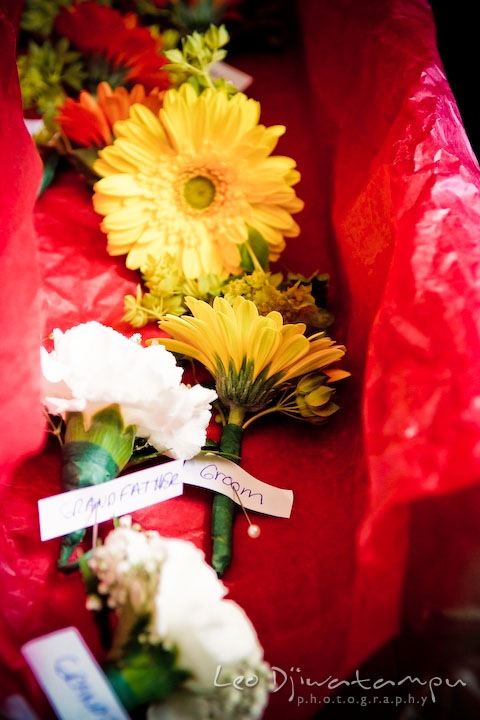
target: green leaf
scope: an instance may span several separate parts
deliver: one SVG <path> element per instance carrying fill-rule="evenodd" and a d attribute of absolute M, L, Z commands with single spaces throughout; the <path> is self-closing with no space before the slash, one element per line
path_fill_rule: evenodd
<path fill-rule="evenodd" d="M 42 195 L 45 190 L 51 183 L 53 181 L 58 164 L 59 160 L 59 155 L 55 152 L 51 152 L 48 156 L 44 161 L 43 173 L 42 180 L 38 193 L 38 198 Z"/>
<path fill-rule="evenodd" d="M 98 176 L 93 167 L 94 162 L 98 159 L 98 151 L 94 148 L 80 148 L 73 150 L 71 158 L 75 167 L 91 186 L 98 181 Z"/>
<path fill-rule="evenodd" d="M 98 585 L 98 581 L 97 577 L 94 573 L 89 566 L 88 562 L 92 555 L 92 550 L 87 553 L 79 555 L 78 560 L 79 567 L 85 587 L 86 593 L 89 594 L 93 594 L 97 592 Z"/>
<path fill-rule="evenodd" d="M 268 270 L 269 262 L 269 252 L 268 245 L 262 235 L 255 229 L 249 226 L 248 229 L 248 238 L 247 242 L 239 246 L 241 261 L 241 267 L 250 272 L 252 272 L 257 269 L 253 256 L 254 256 L 263 270 Z"/>
<path fill-rule="evenodd" d="M 171 49 L 173 50 L 168 50 L 164 52 L 164 53 L 168 60 L 172 63 L 182 63 L 184 62 L 184 58 L 182 52 L 178 49 Z"/>
<path fill-rule="evenodd" d="M 187 82 L 194 88 L 198 96 L 199 95 L 200 95 L 205 88 L 204 84 L 202 83 L 200 78 L 198 76 L 192 75 L 191 75 L 188 80 Z"/>
<path fill-rule="evenodd" d="M 144 622 L 140 621 L 133 629 L 130 641 L 124 649 L 124 657 L 116 664 L 108 665 L 104 668 L 109 681 L 127 710 L 131 710 L 140 705 L 146 705 L 164 699 L 169 695 L 191 675 L 177 666 L 177 653 L 175 649 L 169 650 L 160 645 L 141 644 L 137 639 L 147 627 L 148 617 Z"/>
<path fill-rule="evenodd" d="M 82 413 L 78 412 L 67 413 L 64 449 L 72 442 L 89 444 L 100 447 L 110 455 L 118 467 L 118 472 L 122 469 L 130 457 L 132 453 L 136 429 L 134 425 L 125 426 L 118 404 L 113 404 L 100 410 L 93 415 L 89 428 L 85 430 L 85 421 Z"/>

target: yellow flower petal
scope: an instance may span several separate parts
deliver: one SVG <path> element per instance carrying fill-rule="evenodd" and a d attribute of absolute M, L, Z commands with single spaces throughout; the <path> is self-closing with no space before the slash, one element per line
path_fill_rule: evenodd
<path fill-rule="evenodd" d="M 119 197 L 125 197 L 142 195 L 143 191 L 142 187 L 138 183 L 132 175 L 124 174 L 116 174 L 104 178 L 97 182 L 94 189 L 104 194 Z"/>
<path fill-rule="evenodd" d="M 254 362 L 254 377 L 257 377 L 267 364 L 270 363 L 280 343 L 280 336 L 276 329 L 269 327 L 263 327 L 253 339 L 251 356 Z"/>

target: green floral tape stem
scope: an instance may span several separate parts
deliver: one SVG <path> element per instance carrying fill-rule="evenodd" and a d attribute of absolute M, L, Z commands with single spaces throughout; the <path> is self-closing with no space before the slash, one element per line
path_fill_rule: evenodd
<path fill-rule="evenodd" d="M 62 487 L 64 491 L 98 485 L 116 477 L 131 456 L 135 435 L 135 429 L 132 425 L 125 428 L 119 406 L 111 405 L 99 411 L 93 416 L 90 426 L 86 429 L 83 413 L 67 413 L 65 440 L 62 450 Z M 84 536 L 85 530 L 81 529 L 63 536 L 59 560 L 56 566 L 65 573 L 78 569 L 78 563 L 70 563 L 70 557 Z"/>
<path fill-rule="evenodd" d="M 127 711 L 131 711 L 140 706 L 147 706 L 154 702 L 158 702 L 166 698 L 182 685 L 189 676 L 188 672 L 178 667 L 176 650 L 165 649 L 162 644 L 139 643 L 138 638 L 139 624 L 133 629 L 122 649 L 123 657 L 116 663 L 109 663 L 103 668 L 112 687 Z"/>
<path fill-rule="evenodd" d="M 98 485 L 115 477 L 120 469 L 109 452 L 99 445 L 85 441 L 71 441 L 62 447 L 62 485 L 64 491 Z"/>
<path fill-rule="evenodd" d="M 120 668 L 113 666 L 104 669 L 109 682 L 111 686 L 127 711 L 130 711 L 139 705 L 139 700 L 124 677 Z"/>
<path fill-rule="evenodd" d="M 220 578 L 230 565 L 232 553 L 232 537 L 235 503 L 231 498 L 221 494 L 215 494 L 212 511 L 212 538 L 213 542 L 212 557 L 212 565 Z M 220 445 L 220 452 L 239 465 L 240 462 L 242 435 L 242 424 L 244 413 L 243 408 L 233 407 L 230 412 L 229 421 L 223 430 Z"/>
<path fill-rule="evenodd" d="M 79 442 L 72 441 L 65 444 L 62 449 L 62 483 L 64 491 L 100 484 L 116 477 L 119 469 L 110 453 L 97 444 L 83 441 Z M 85 535 L 85 528 L 63 536 L 58 566 L 60 570 L 66 567 L 72 554 Z M 73 564 L 70 570 L 77 569 L 77 565 Z"/>

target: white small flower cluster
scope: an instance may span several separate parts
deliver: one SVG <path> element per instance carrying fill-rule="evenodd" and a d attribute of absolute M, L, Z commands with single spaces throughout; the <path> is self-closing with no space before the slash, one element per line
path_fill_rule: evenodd
<path fill-rule="evenodd" d="M 98 591 L 100 596 L 108 595 L 107 603 L 109 607 L 119 609 L 128 604 L 136 614 L 155 613 L 155 597 L 158 585 L 161 567 L 165 559 L 165 549 L 163 541 L 156 531 L 139 532 L 139 526 L 132 526 L 130 516 L 123 516 L 119 522 L 119 526 L 107 536 L 104 544 L 96 548 L 88 564 L 99 580 Z M 97 609 L 101 598 L 95 601 L 94 596 L 89 596 L 87 603 L 88 609 Z"/>
<path fill-rule="evenodd" d="M 268 699 L 272 674 L 269 667 L 263 660 L 263 652 L 252 624 L 240 606 L 225 597 L 227 590 L 214 571 L 205 561 L 203 553 L 189 542 L 163 538 L 155 531 L 139 532 L 126 516 L 120 520 L 120 526 L 108 535 L 103 546 L 96 548 L 89 564 L 99 581 L 98 592 L 103 595 L 108 594 L 108 605 L 119 610 L 119 621 L 122 622 L 122 610 L 127 602 L 139 614 L 149 613 L 151 621 L 147 629 L 147 641 L 160 642 L 167 648 L 176 650 L 178 667 L 188 670 L 191 676 L 182 692 L 157 705 L 151 705 L 147 720 L 213 719 L 236 718 L 243 720 L 260 718 Z M 256 678 L 254 682 L 239 691 L 232 683 L 239 676 Z M 220 668 L 222 687 L 214 685 Z"/>
<path fill-rule="evenodd" d="M 210 403 L 218 397 L 214 391 L 198 385 L 190 387 L 181 383 L 183 370 L 176 365 L 174 356 L 160 344 L 144 347 L 110 328 L 95 322 L 88 322 L 74 327 L 64 333 L 57 329 L 53 331 L 54 349 L 50 354 L 42 348 L 42 369 L 44 377 L 44 403 L 49 413 L 64 416 L 68 412 L 83 412 L 87 426 L 96 412 L 111 404 L 119 404 L 125 425 L 135 424 L 137 436 L 146 438 L 153 446 L 177 459 L 189 459 L 198 453 L 206 438 L 206 428 L 210 419 Z"/>

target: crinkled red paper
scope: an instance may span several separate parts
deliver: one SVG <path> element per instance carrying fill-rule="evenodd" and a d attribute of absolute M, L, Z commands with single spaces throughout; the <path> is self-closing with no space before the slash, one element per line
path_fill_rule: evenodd
<path fill-rule="evenodd" d="M 297 191 L 307 204 L 299 218 L 303 236 L 289 242 L 281 264 L 304 274 L 317 269 L 331 273 L 335 337 L 349 346 L 345 365 L 353 372 L 340 397 L 342 409 L 324 429 L 276 418 L 254 425 L 245 434 L 243 467 L 261 480 L 294 490 L 295 500 L 291 521 L 258 516 L 262 537 L 251 541 L 241 515 L 235 526 L 235 559 L 226 577 L 232 598 L 243 606 L 254 623 L 270 663 L 289 672 L 293 666 L 315 681 L 344 676 L 397 631 L 404 611 L 415 622 L 427 611 L 468 597 L 466 579 L 479 526 L 480 428 L 480 281 L 479 276 L 480 174 L 438 57 L 431 8 L 422 0 L 300 1 L 301 30 L 297 48 L 285 55 L 242 58 L 239 66 L 256 77 L 250 93 L 262 102 L 262 122 L 288 125 L 279 151 L 296 158 L 303 177 Z M 64 329 L 80 321 L 94 318 L 121 328 L 122 297 L 135 288 L 137 277 L 124 269 L 122 260 L 108 257 L 88 191 L 73 174 L 63 176 L 38 200 L 34 215 L 40 254 L 35 256 L 31 209 L 38 181 L 38 161 L 23 128 L 13 60 L 13 34 L 0 6 L 2 73 L 7 89 L 2 97 L 3 207 L 0 303 L 2 372 L 0 454 L 5 467 L 0 494 L 0 622 L 5 637 L 0 645 L 3 693 L 19 690 L 41 705 L 42 701 L 17 649 L 25 640 L 74 623 L 101 659 L 98 635 L 78 577 L 63 577 L 54 569 L 60 541 L 39 542 L 36 500 L 59 491 L 59 454 L 54 442 L 36 456 L 24 457 L 37 447 L 40 437 L 38 339 L 55 325 Z M 139 522 L 168 536 L 183 537 L 209 552 L 210 495 L 201 489 L 185 488 L 185 496 L 134 514 Z M 272 697 L 268 718 L 310 717 L 317 708 L 290 702 L 288 686 Z M 40 271 L 41 324 L 35 309 L 37 260 Z"/>

